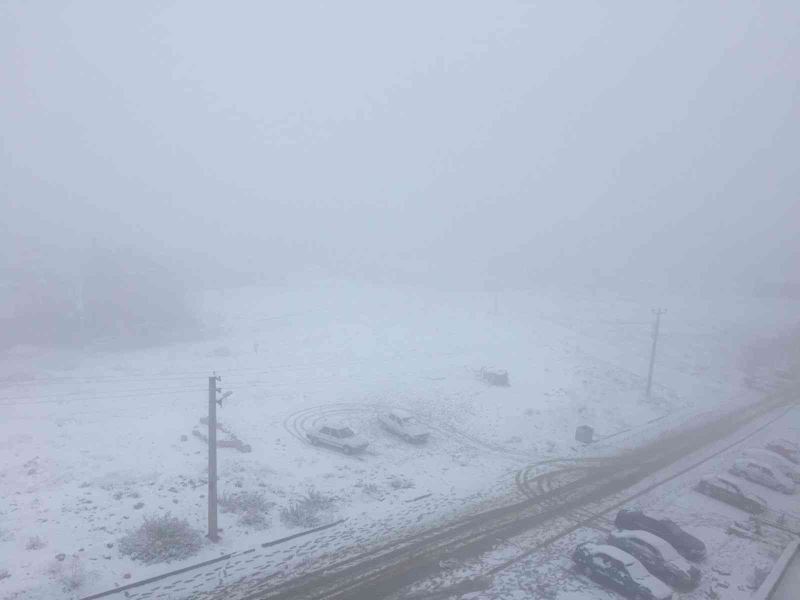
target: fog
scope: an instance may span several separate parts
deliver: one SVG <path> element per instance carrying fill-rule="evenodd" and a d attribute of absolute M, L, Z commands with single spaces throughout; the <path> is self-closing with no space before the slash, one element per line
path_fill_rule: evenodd
<path fill-rule="evenodd" d="M 395 269 L 426 280 L 451 278 L 480 285 L 501 271 L 508 285 L 535 275 L 605 276 L 674 281 L 781 281 L 797 279 L 798 98 L 800 12 L 795 2 L 615 2 L 282 3 L 137 2 L 123 5 L 98 2 L 26 3 L 4 2 L 0 16 L 2 163 L 5 253 L 17 262 L 20 247 L 86 248 L 92 239 L 140 247 L 176 258 L 194 273 L 209 263 L 253 275 L 313 265 L 348 271 Z"/>
<path fill-rule="evenodd" d="M 129 597 L 156 600 L 489 597 L 597 598 L 604 577 L 637 597 L 672 598 L 671 585 L 686 599 L 743 597 L 776 581 L 800 528 L 800 421 L 797 396 L 800 354 L 800 3 L 796 0 L 610 1 L 460 0 L 385 2 L 134 0 L 0 1 L 0 585 L 0 597 L 38 600 Z"/>

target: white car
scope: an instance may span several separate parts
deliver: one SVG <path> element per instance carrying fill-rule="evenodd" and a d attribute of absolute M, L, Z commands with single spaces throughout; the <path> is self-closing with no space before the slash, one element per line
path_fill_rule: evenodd
<path fill-rule="evenodd" d="M 743 451 L 743 457 L 753 459 L 774 468 L 779 472 L 790 479 L 797 484 L 800 484 L 800 469 L 783 456 L 774 452 L 761 448 L 751 448 Z"/>
<path fill-rule="evenodd" d="M 337 423 L 323 423 L 306 434 L 311 443 L 317 445 L 326 445 L 340 450 L 347 454 L 352 454 L 364 451 L 369 443 L 357 436 L 348 426 Z"/>
<path fill-rule="evenodd" d="M 673 598 L 672 590 L 657 578 L 650 574 L 647 570 L 636 558 L 614 546 L 587 542 L 579 545 L 575 550 L 572 557 L 579 571 L 604 586 L 614 590 L 629 598 L 648 600 L 669 600 Z"/>
<path fill-rule="evenodd" d="M 420 426 L 415 420 L 412 415 L 404 411 L 398 409 L 394 409 L 387 412 L 379 414 L 378 419 L 381 425 L 387 430 L 408 442 L 413 443 L 423 443 L 427 441 L 429 437 L 429 432 Z"/>
<path fill-rule="evenodd" d="M 609 534 L 608 543 L 619 548 L 638 559 L 647 569 L 650 573 L 672 586 L 683 590 L 690 590 L 696 588 L 701 576 L 700 570 L 685 559 L 665 540 L 649 532 L 641 530 L 619 530 Z"/>
<path fill-rule="evenodd" d="M 736 460 L 730 470 L 732 474 L 739 476 L 774 490 L 787 494 L 793 494 L 796 490 L 795 484 L 777 470 L 764 463 L 748 458 L 742 458 Z"/>

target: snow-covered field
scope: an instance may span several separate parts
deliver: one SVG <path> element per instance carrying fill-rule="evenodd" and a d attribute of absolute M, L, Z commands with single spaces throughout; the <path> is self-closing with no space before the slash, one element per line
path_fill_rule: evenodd
<path fill-rule="evenodd" d="M 286 288 L 254 288 L 208 292 L 197 304 L 207 331 L 200 340 L 141 350 L 90 349 L 75 351 L 17 348 L 0 359 L 0 598 L 72 598 L 100 591 L 301 531 L 279 519 L 280 508 L 313 489 L 336 499 L 319 517 L 321 523 L 347 517 L 352 545 L 433 522 L 510 491 L 514 472 L 530 462 L 587 452 L 574 442 L 575 426 L 586 423 L 607 439 L 589 448 L 607 451 L 721 405 L 757 399 L 774 375 L 749 363 L 743 350 L 756 338 L 780 334 L 795 324 L 796 306 L 776 301 L 718 298 L 713 301 L 661 295 L 657 303 L 670 309 L 663 318 L 653 398 L 642 397 L 650 344 L 652 298 L 603 292 L 506 292 L 499 295 L 496 313 L 493 294 L 385 288 L 340 282 Z M 222 426 L 253 449 L 249 454 L 225 447 L 219 450 L 220 494 L 260 491 L 273 507 L 265 524 L 244 525 L 237 514 L 221 512 L 222 541 L 205 545 L 192 559 L 145 566 L 119 554 L 118 539 L 148 516 L 172 512 L 204 531 L 206 515 L 206 444 L 192 431 L 204 432 L 208 375 L 220 374 L 222 389 L 235 392 L 217 412 Z M 327 417 L 343 420 L 371 442 L 366 455 L 350 457 L 306 443 L 304 432 Z M 391 437 L 377 425 L 376 414 L 387 407 L 405 407 L 433 432 L 429 444 L 416 447 Z M 486 365 L 509 370 L 510 388 L 489 387 L 475 376 Z"/>

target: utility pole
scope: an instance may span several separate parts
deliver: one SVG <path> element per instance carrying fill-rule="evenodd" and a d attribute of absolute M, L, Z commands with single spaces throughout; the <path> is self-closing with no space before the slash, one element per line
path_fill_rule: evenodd
<path fill-rule="evenodd" d="M 659 309 L 653 309 L 652 311 L 655 316 L 655 320 L 653 328 L 653 336 L 651 352 L 648 375 L 646 392 L 646 396 L 650 398 L 653 374 L 656 352 L 659 333 L 660 321 L 661 315 L 667 313 L 666 309 L 657 308 Z"/>
<path fill-rule="evenodd" d="M 208 483 L 208 538 L 215 542 L 219 540 L 218 532 L 217 513 L 217 474 L 216 409 L 217 401 L 216 397 L 217 389 L 217 382 L 221 381 L 221 377 L 215 375 L 208 378 Z"/>
<path fill-rule="evenodd" d="M 208 462 L 208 537 L 213 542 L 219 541 L 217 499 L 218 501 L 217 478 L 217 428 L 216 409 L 217 405 L 222 406 L 222 401 L 232 395 L 233 391 L 226 391 L 218 400 L 216 394 L 222 391 L 216 384 L 223 379 L 215 374 L 208 378 L 208 445 L 209 449 Z"/>

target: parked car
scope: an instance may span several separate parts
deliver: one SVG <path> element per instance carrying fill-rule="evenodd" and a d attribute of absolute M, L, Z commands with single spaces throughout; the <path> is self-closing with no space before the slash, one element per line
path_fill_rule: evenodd
<path fill-rule="evenodd" d="M 743 451 L 743 457 L 750 458 L 768 465 L 773 468 L 797 484 L 800 484 L 800 469 L 783 456 L 768 450 L 760 448 L 751 448 Z"/>
<path fill-rule="evenodd" d="M 768 506 L 765 500 L 754 494 L 745 490 L 738 484 L 725 477 L 712 475 L 703 478 L 696 484 L 695 490 L 706 495 L 741 509 L 752 514 L 760 514 L 766 511 Z"/>
<path fill-rule="evenodd" d="M 785 439 L 774 440 L 766 444 L 765 448 L 784 457 L 792 462 L 792 463 L 800 465 L 800 445 Z"/>
<path fill-rule="evenodd" d="M 764 463 L 748 458 L 741 458 L 736 460 L 729 470 L 732 474 L 742 477 L 750 481 L 780 492 L 786 494 L 794 494 L 796 490 L 795 484 L 777 470 Z"/>
<path fill-rule="evenodd" d="M 312 444 L 326 445 L 340 450 L 348 454 L 352 454 L 364 451 L 369 443 L 359 437 L 347 426 L 339 424 L 324 423 L 306 434 Z"/>
<path fill-rule="evenodd" d="M 650 574 L 644 566 L 631 555 L 613 546 L 587 542 L 579 545 L 575 550 L 572 557 L 580 572 L 587 575 L 595 581 L 619 593 L 628 598 L 636 600 L 669 600 L 673 598 L 672 590 L 662 582 Z"/>
<path fill-rule="evenodd" d="M 698 586 L 701 575 L 700 570 L 681 557 L 675 549 L 667 542 L 654 534 L 640 530 L 624 530 L 611 533 L 608 538 L 608 543 L 619 548 L 633 556 L 643 564 L 651 574 L 677 589 L 690 590 Z"/>
<path fill-rule="evenodd" d="M 685 531 L 673 521 L 669 519 L 657 519 L 649 516 L 638 510 L 621 509 L 618 513 L 615 520 L 615 524 L 618 529 L 631 530 L 643 530 L 660 537 L 673 546 L 681 556 L 692 561 L 702 561 L 706 556 L 706 546 L 701 540 Z"/>
<path fill-rule="evenodd" d="M 423 443 L 427 441 L 429 437 L 429 432 L 423 428 L 417 423 L 412 415 L 399 409 L 395 409 L 379 414 L 378 418 L 381 425 L 387 430 L 408 442 L 415 443 Z"/>

